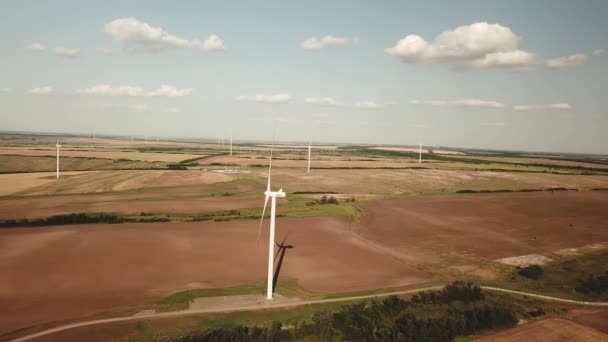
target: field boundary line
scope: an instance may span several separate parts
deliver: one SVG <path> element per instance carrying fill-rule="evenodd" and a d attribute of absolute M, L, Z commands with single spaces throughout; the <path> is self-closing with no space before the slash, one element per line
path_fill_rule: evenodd
<path fill-rule="evenodd" d="M 598 302 L 580 301 L 569 299 L 562 298 L 543 295 L 525 292 L 494 287 L 488 286 L 480 286 L 481 289 L 492 291 L 508 293 L 531 297 L 545 300 L 550 301 L 567 303 L 580 305 L 591 306 L 598 306 L 602 307 L 604 306 L 608 307 L 608 302 Z"/>

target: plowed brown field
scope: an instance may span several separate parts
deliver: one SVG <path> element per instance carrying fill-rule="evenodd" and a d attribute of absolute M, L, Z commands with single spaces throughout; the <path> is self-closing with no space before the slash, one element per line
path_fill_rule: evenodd
<path fill-rule="evenodd" d="M 260 245 L 256 247 L 257 221 L 236 221 L 226 222 L 136 224 L 69 226 L 49 228 L 0 229 L 0 306 L 6 314 L 0 316 L 0 333 L 39 323 L 86 316 L 104 310 L 121 306 L 141 304 L 187 288 L 222 287 L 263 281 L 266 273 L 267 249 L 267 229 L 263 230 Z M 280 276 L 294 278 L 306 289 L 315 292 L 341 292 L 408 285 L 427 281 L 430 275 L 407 265 L 369 246 L 349 231 L 350 224 L 347 220 L 331 218 L 309 218 L 305 219 L 277 219 L 277 241 L 286 237 L 286 243 L 294 246 L 286 252 Z"/>
<path fill-rule="evenodd" d="M 608 335 L 602 333 L 592 329 L 565 319 L 551 318 L 524 324 L 512 329 L 489 335 L 475 340 L 475 341 L 482 342 L 533 341 L 542 342 L 603 342 L 608 341 Z"/>
<path fill-rule="evenodd" d="M 494 259 L 535 253 L 540 254 L 593 243 L 608 241 L 608 192 L 539 192 L 535 193 L 511 193 L 416 197 L 386 200 L 359 204 L 363 212 L 360 233 L 368 239 L 386 247 L 401 259 L 417 264 L 433 264 L 452 265 L 468 261 Z"/>

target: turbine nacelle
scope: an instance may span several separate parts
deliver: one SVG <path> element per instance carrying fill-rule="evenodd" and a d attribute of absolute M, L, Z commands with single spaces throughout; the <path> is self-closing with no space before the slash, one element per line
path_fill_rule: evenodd
<path fill-rule="evenodd" d="M 282 198 L 286 197 L 285 191 L 284 193 L 282 189 L 278 190 L 280 191 L 266 191 L 264 192 L 265 196 L 269 197 Z"/>

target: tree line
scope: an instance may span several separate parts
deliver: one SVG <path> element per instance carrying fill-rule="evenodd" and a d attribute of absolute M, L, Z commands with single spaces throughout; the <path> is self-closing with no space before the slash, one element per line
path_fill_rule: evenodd
<path fill-rule="evenodd" d="M 288 324 L 276 320 L 269 327 L 243 326 L 211 329 L 180 338 L 184 342 L 231 341 L 285 341 L 306 339 L 360 341 L 421 341 L 442 342 L 452 341 L 459 336 L 465 336 L 501 327 L 510 327 L 516 325 L 517 319 L 510 309 L 498 304 L 488 303 L 479 287 L 469 283 L 455 282 L 438 291 L 422 292 L 408 300 L 404 300 L 396 296 L 391 296 L 382 300 L 376 299 L 347 305 L 335 312 L 321 311 L 314 313 L 311 318 L 303 322 L 292 322 Z"/>
<path fill-rule="evenodd" d="M 56 215 L 44 218 L 22 219 L 12 220 L 5 220 L 0 222 L 0 228 L 21 227 L 49 226 L 56 225 L 91 224 L 89 223 L 104 223 L 115 224 L 127 222 L 166 222 L 170 219 L 163 217 L 128 218 L 110 214 L 98 214 L 74 213 L 72 214 L 66 214 Z"/>

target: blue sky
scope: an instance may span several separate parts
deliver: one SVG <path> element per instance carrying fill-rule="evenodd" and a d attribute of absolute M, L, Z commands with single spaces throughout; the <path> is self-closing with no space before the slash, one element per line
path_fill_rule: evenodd
<path fill-rule="evenodd" d="M 608 1 L 418 1 L 288 1 L 107 1 L 100 3 L 77 1 L 3 1 L 0 13 L 0 104 L 0 128 L 6 130 L 87 133 L 94 129 L 99 133 L 133 135 L 211 137 L 234 135 L 235 139 L 269 139 L 276 121 L 279 139 L 388 144 L 417 144 L 522 150 L 605 153 L 608 147 L 606 101 L 608 66 Z"/>

